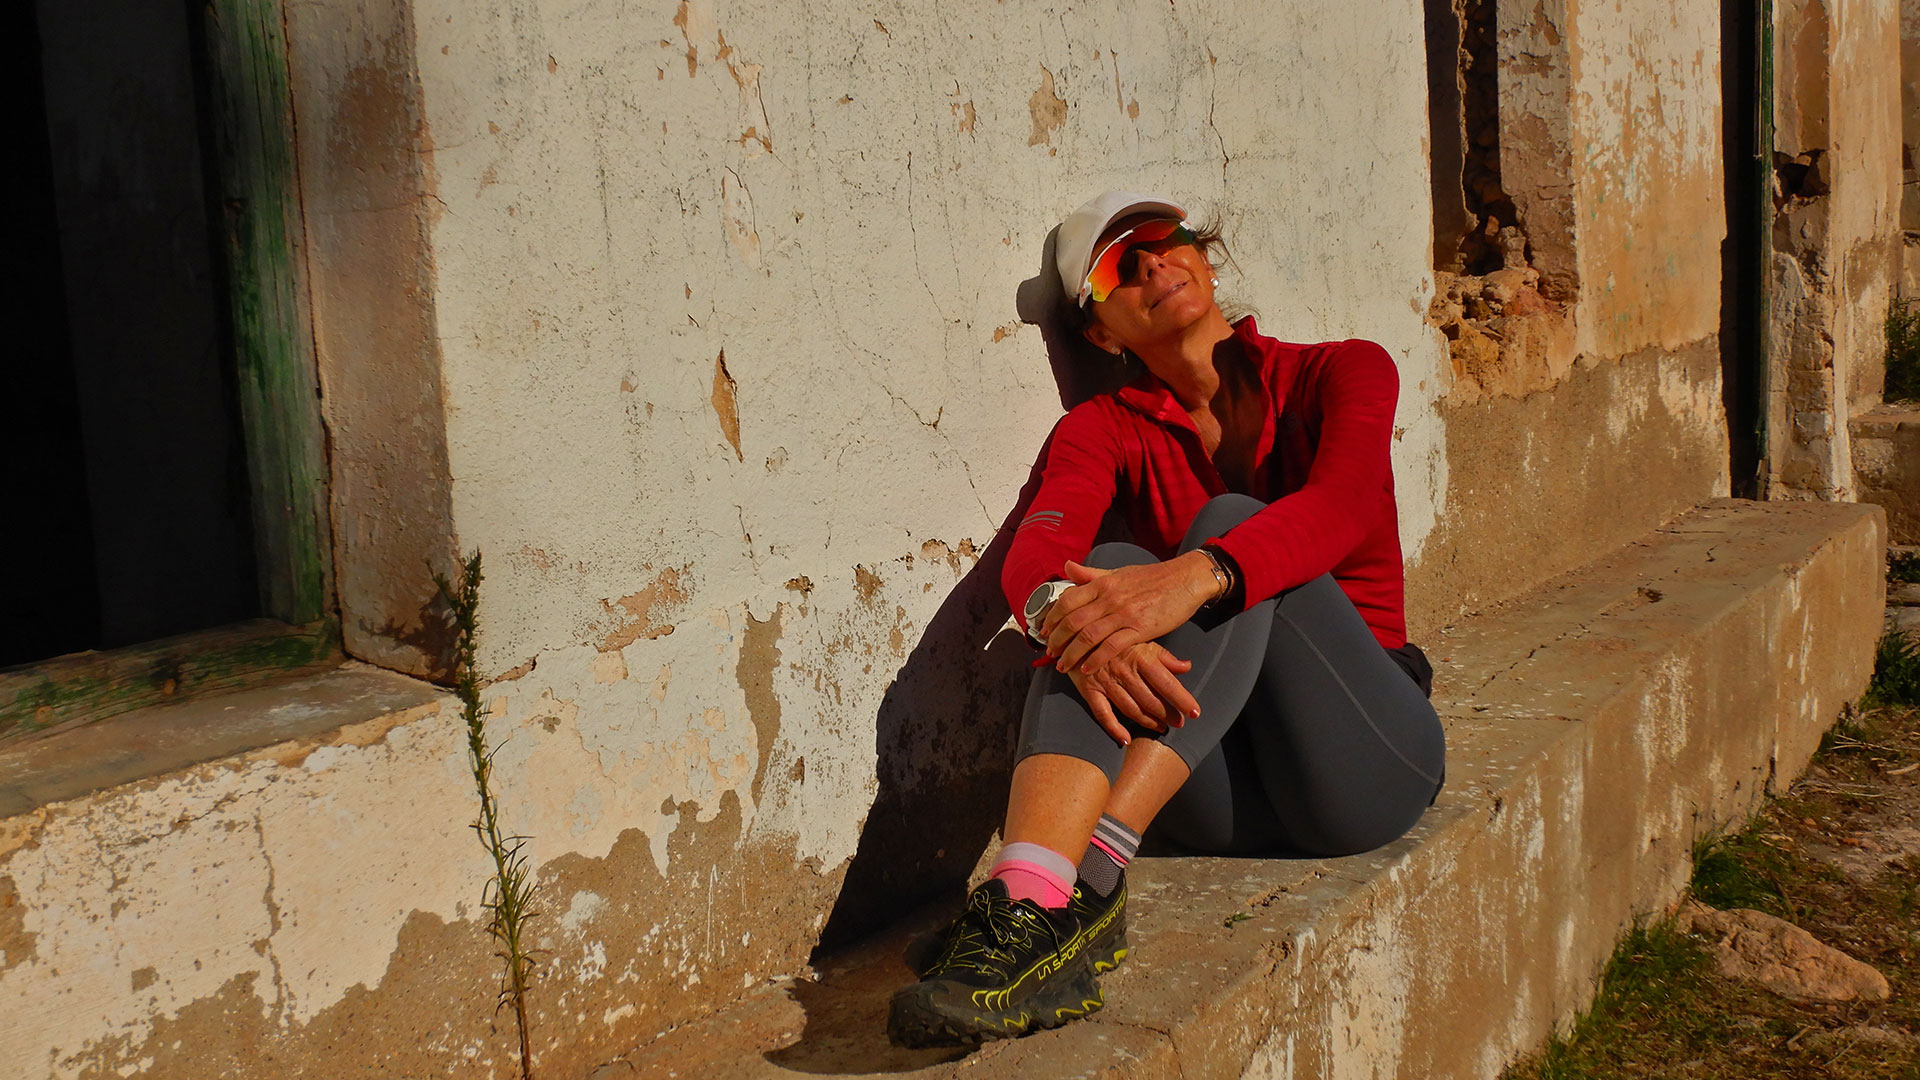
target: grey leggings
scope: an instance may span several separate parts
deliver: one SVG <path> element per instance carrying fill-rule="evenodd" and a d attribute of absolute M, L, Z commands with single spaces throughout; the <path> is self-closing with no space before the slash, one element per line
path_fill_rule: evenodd
<path fill-rule="evenodd" d="M 1194 664 L 1181 680 L 1202 708 L 1200 717 L 1162 735 L 1129 725 L 1135 737 L 1156 737 L 1185 760 L 1192 774 L 1154 822 L 1148 842 L 1209 854 L 1294 853 L 1327 857 L 1371 850 L 1404 834 L 1436 797 L 1444 777 L 1444 741 L 1437 715 L 1406 666 L 1381 646 L 1332 577 L 1323 576 L 1225 619 L 1209 620 L 1202 614 L 1159 640 L 1174 655 Z M 1112 781 L 1118 777 L 1125 753 L 1098 725 L 1069 679 L 1045 665 L 1035 672 L 1024 710 L 1018 758 L 1047 753 L 1065 754 L 1098 765 Z M 1211 500 L 1197 516 L 1180 548 L 1183 553 L 1225 532 L 1265 506 L 1251 497 L 1229 494 Z M 1087 562 L 1104 570 L 1159 561 L 1137 545 L 1112 543 L 1095 548 Z"/>

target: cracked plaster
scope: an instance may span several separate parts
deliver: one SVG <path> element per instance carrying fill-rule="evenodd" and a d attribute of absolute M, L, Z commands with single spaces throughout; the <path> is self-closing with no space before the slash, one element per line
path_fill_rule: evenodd
<path fill-rule="evenodd" d="M 1403 384 L 1393 455 L 1408 559 L 1442 564 L 1481 535 L 1447 523 L 1458 426 L 1490 417 L 1532 434 L 1541 405 L 1445 417 L 1446 348 L 1422 318 L 1432 300 L 1424 42 L 1419 5 L 1335 9 L 970 3 L 869 9 L 688 0 L 674 8 L 432 3 L 413 4 L 392 47 L 413 50 L 400 115 L 419 155 L 396 174 L 424 186 L 371 210 L 419 225 L 425 336 L 405 343 L 436 353 L 444 415 L 447 536 L 489 555 L 480 640 L 509 829 L 529 835 L 536 868 L 556 882 L 565 989 L 547 1032 L 585 1054 L 648 1034 L 801 963 L 884 792 L 972 791 L 1000 765 L 978 749 L 1008 718 L 958 713 L 1001 698 L 978 627 L 933 640 L 933 686 L 894 686 L 956 597 L 992 604 L 997 588 L 964 588 L 1060 407 L 1042 336 L 1023 332 L 1014 299 L 1058 217 L 1104 186 L 1162 189 L 1221 212 L 1240 268 L 1226 287 L 1259 307 L 1263 328 L 1295 341 L 1368 336 L 1397 358 Z M 264 1011 L 278 1035 L 378 997 L 454 934 L 476 934 L 482 865 L 458 811 L 472 796 L 451 725 L 410 724 L 368 744 L 314 749 L 293 766 L 195 769 L 176 791 L 110 794 L 43 819 L 36 835 L 69 839 L 12 848 L 0 873 L 93 906 L 32 905 L 22 919 L 35 951 L 0 971 L 9 992 L 66 971 L 91 1012 L 24 1015 L 37 1061 L 138 1065 L 141 1044 L 195 1007 Z M 1692 355 L 1587 376 L 1594 424 L 1697 436 L 1712 425 L 1717 388 Z M 323 103 L 345 80 L 327 43 L 390 11 L 329 0 L 292 18 L 297 90 Z M 321 285 L 351 280 L 358 238 L 320 231 Z M 1628 81 L 1575 73 L 1594 110 L 1639 106 Z M 731 945 L 713 930 L 748 920 L 751 896 L 770 890 L 794 901 Z M 445 1052 L 495 1060 L 463 1019 L 443 1032 Z M 171 912 L 209 910 L 191 942 L 161 941 Z M 113 835 L 95 863 L 63 862 L 77 833 Z M 673 910 L 649 927 L 605 877 Z M 904 714 L 904 749 L 877 745 L 874 717 Z M 958 720 L 927 732 L 911 727 L 934 699 Z M 1470 475 L 1490 490 L 1517 471 L 1505 458 Z M 638 1009 L 625 982 L 644 982 L 670 1001 Z M 1430 573 L 1447 604 L 1471 590 Z M 364 326 L 323 325 L 345 349 Z"/>

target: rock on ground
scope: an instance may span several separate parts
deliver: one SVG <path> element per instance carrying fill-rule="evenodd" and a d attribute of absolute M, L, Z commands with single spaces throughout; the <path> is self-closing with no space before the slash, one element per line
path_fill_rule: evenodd
<path fill-rule="evenodd" d="M 1681 931 L 1719 938 L 1714 952 L 1719 973 L 1725 977 L 1753 981 L 1786 998 L 1813 1002 L 1882 1001 L 1892 996 L 1889 981 L 1875 968 L 1815 939 L 1811 934 L 1790 922 L 1750 909 L 1718 910 L 1690 900 L 1677 915 Z"/>

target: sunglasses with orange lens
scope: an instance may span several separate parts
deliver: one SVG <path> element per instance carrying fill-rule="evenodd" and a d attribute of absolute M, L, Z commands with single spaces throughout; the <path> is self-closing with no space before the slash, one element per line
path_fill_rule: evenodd
<path fill-rule="evenodd" d="M 1095 254 L 1081 290 L 1082 301 L 1104 302 L 1124 280 L 1128 253 L 1136 248 L 1143 248 L 1160 255 L 1176 247 L 1198 243 L 1196 236 L 1184 221 L 1173 219 L 1154 219 L 1142 223 L 1114 237 Z"/>

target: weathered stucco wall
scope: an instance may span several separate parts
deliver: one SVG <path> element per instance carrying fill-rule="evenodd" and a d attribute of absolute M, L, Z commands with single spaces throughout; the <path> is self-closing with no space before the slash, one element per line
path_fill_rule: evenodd
<path fill-rule="evenodd" d="M 1026 649 L 1005 635 L 989 543 L 1061 405 L 1053 362 L 1017 297 L 1059 216 L 1107 185 L 1165 189 L 1224 213 L 1242 273 L 1228 283 L 1279 337 L 1374 337 L 1402 361 L 1401 486 L 1410 546 L 1430 533 L 1444 496 L 1440 347 L 1421 319 L 1429 297 L 1422 15 L 1413 2 L 1366 10 L 1047 5 L 531 4 L 325 0 L 288 9 L 333 471 L 348 650 L 405 671 L 432 671 L 446 644 L 426 576 L 457 548 L 484 552 L 482 649 L 509 828 L 525 834 L 544 891 L 546 968 L 534 1002 L 537 1046 L 555 1076 L 590 1064 L 804 962 L 831 919 L 842 935 L 965 879 L 996 826 Z M 504 1074 L 511 1045 L 478 912 L 482 863 L 465 826 L 471 802 L 451 718 L 436 713 L 364 745 L 214 767 L 47 810 L 0 865 L 22 898 L 7 946 L 6 998 L 90 1001 L 31 1032 L 27 1056 L 59 1076 L 121 1069 L 190 1077 L 249 1055 L 251 1074 L 298 1073 L 333 1045 L 348 1064 L 395 1074 Z M 106 867 L 38 865 L 56 837 L 103 838 Z M 166 943 L 168 920 L 198 914 L 195 931 Z M 356 1017 L 392 1034 L 355 1038 Z"/>
<path fill-rule="evenodd" d="M 1490 273 L 1443 273 L 1428 318 L 1448 339 L 1453 378 L 1442 402 L 1446 491 L 1436 529 L 1409 561 L 1409 622 L 1417 634 L 1546 579 L 1729 489 L 1718 339 L 1722 240 L 1725 235 L 1718 10 L 1640 0 L 1590 7 L 1543 0 L 1503 0 L 1497 5 L 1498 123 L 1468 115 L 1466 127 L 1496 141 L 1497 172 L 1469 168 L 1468 184 L 1497 185 L 1512 207 L 1495 207 L 1506 266 Z M 1464 9 L 1470 40 L 1475 4 Z"/>
<path fill-rule="evenodd" d="M 1884 359 L 1883 320 L 1898 283 L 1902 254 L 1900 231 L 1900 12 L 1894 0 L 1785 0 L 1774 7 L 1775 219 L 1770 277 L 1769 492 L 1777 498 L 1855 499 L 1847 421 L 1879 401 Z"/>
<path fill-rule="evenodd" d="M 1076 203 L 1107 185 L 1166 189 L 1225 215 L 1242 274 L 1228 286 L 1260 307 L 1263 325 L 1285 338 L 1377 337 L 1403 362 L 1407 530 L 1416 543 L 1436 514 L 1436 348 L 1417 317 L 1425 302 L 1424 84 L 1418 7 L 1329 17 L 1248 4 L 1201 12 L 1160 5 L 886 8 L 692 3 L 644 12 L 560 8 L 472 19 L 463 8 L 419 9 L 421 71 L 445 211 L 433 231 L 459 537 L 493 555 L 484 663 L 495 671 L 534 665 L 502 693 L 508 718 L 555 709 L 600 755 L 553 773 L 584 789 L 631 772 L 712 771 L 713 781 L 685 798 L 705 821 L 735 792 L 740 846 L 775 853 L 795 868 L 748 885 L 801 891 L 835 937 L 961 881 L 996 825 L 1025 653 L 1011 635 L 988 645 L 1002 619 L 993 558 L 977 565 L 1061 405 L 1053 362 L 1017 291 L 1040 274 L 1046 233 Z M 684 812 L 652 802 L 606 813 L 662 851 Z M 823 931 L 799 916 L 767 931 L 768 950 Z M 713 918 L 766 922 L 737 889 Z M 704 974 L 715 996 L 736 989 L 742 972 L 718 967 Z M 629 674 L 596 684 L 596 666 Z"/>
<path fill-rule="evenodd" d="M 1225 283 L 1282 339 L 1375 338 L 1399 361 L 1403 390 L 1393 449 L 1416 630 L 1523 590 L 1725 489 L 1725 440 L 1710 303 L 1717 296 L 1716 168 L 1698 144 L 1718 139 L 1713 26 L 1646 2 L 1579 17 L 1503 4 L 1502 26 L 1558 45 L 1532 90 L 1559 119 L 1538 134 L 1574 167 L 1563 192 L 1544 169 L 1524 189 L 1567 233 L 1556 362 L 1505 380 L 1465 375 L 1435 325 L 1422 6 L 998 4 L 822 6 L 704 1 L 634 6 L 321 0 L 288 9 L 331 446 L 341 606 L 351 652 L 403 671 L 435 671 L 447 644 L 426 574 L 460 549 L 483 551 L 482 654 L 509 827 L 525 835 L 546 896 L 547 969 L 534 1000 L 539 1051 L 562 1076 L 804 963 L 810 949 L 962 882 L 996 827 L 1027 650 L 1001 627 L 994 534 L 1075 376 L 1032 320 L 1047 231 L 1077 202 L 1110 185 L 1166 190 L 1223 213 L 1239 268 Z M 251 1052 L 254 1075 L 292 1074 L 368 1016 L 398 1035 L 351 1046 L 353 1064 L 423 1076 L 463 1058 L 472 1076 L 505 1074 L 511 1033 L 495 1024 L 463 765 L 450 718 L 433 713 L 361 742 L 248 759 L 46 810 L 0 860 L 22 903 L 0 908 L 7 998 L 88 1001 L 35 1032 L 30 1056 L 58 1076 L 127 1068 L 189 1077 Z M 106 839 L 109 870 L 35 863 L 58 833 Z M 197 912 L 212 916 L 172 942 L 164 928 Z"/>
<path fill-rule="evenodd" d="M 1901 147 L 1900 12 L 1895 0 L 1857 1 L 1834 5 L 1834 46 L 1829 91 L 1830 131 L 1835 157 L 1829 239 L 1834 246 L 1833 278 L 1842 300 L 1835 323 L 1835 357 L 1850 416 L 1879 402 L 1886 349 L 1883 323 L 1896 280 L 1901 256 L 1899 235 Z"/>
<path fill-rule="evenodd" d="M 1666 0 L 1622 0 L 1613 4 L 1579 5 L 1571 34 L 1573 182 L 1581 295 L 1578 342 L 1582 353 L 1618 358 L 1648 347 L 1676 350 L 1715 335 L 1719 328 L 1721 243 L 1726 231 L 1720 134 L 1721 104 L 1718 9 L 1711 5 L 1672 4 Z"/>
<path fill-rule="evenodd" d="M 1901 49 L 1902 141 L 1902 199 L 1900 211 L 1901 227 L 1904 231 L 1904 268 L 1901 283 L 1901 294 L 1909 298 L 1920 297 L 1920 0 L 1902 0 L 1900 17 Z"/>

